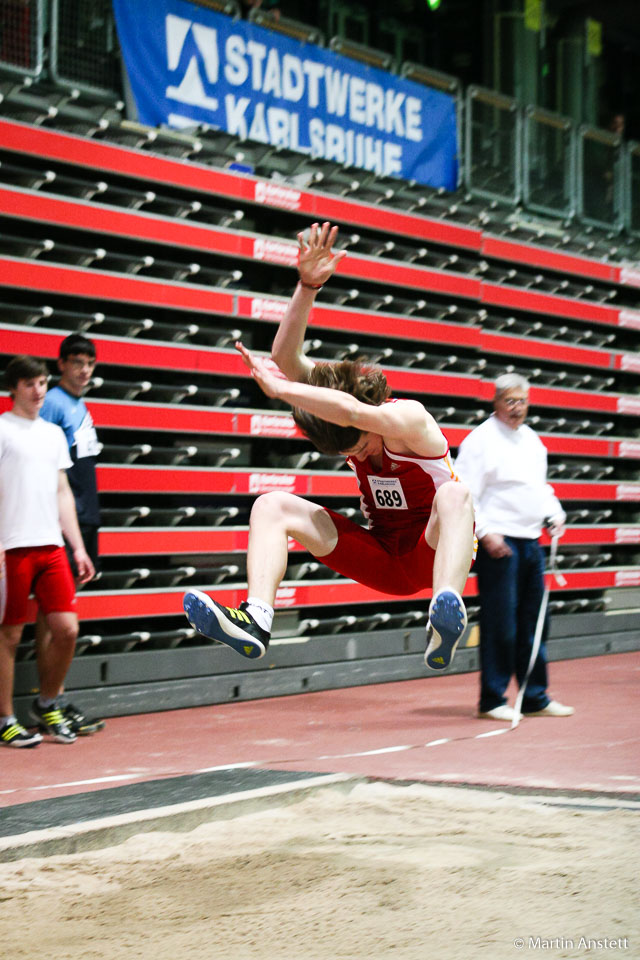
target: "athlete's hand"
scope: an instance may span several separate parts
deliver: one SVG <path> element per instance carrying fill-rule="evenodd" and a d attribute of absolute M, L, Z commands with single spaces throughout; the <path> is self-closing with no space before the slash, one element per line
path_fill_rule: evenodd
<path fill-rule="evenodd" d="M 77 579 L 79 583 L 85 583 L 90 581 L 95 575 L 95 569 L 92 561 L 83 547 L 74 550 L 73 555 L 77 571 Z"/>
<path fill-rule="evenodd" d="M 241 355 L 252 376 L 266 395 L 271 398 L 277 398 L 279 394 L 279 382 L 287 379 L 285 376 L 272 361 L 267 361 L 262 358 L 255 356 L 240 342 L 236 342 L 235 347 Z"/>
<path fill-rule="evenodd" d="M 487 534 L 479 540 L 482 546 L 489 554 L 494 559 L 499 559 L 512 556 L 512 551 L 502 535 L 498 534 Z"/>
<path fill-rule="evenodd" d="M 325 283 L 333 274 L 346 255 L 346 251 L 331 252 L 338 233 L 338 226 L 331 227 L 329 222 L 324 222 L 321 227 L 318 223 L 313 223 L 310 229 L 308 243 L 305 243 L 303 232 L 298 234 L 299 252 L 298 272 L 302 281 L 313 286 L 319 286 Z"/>

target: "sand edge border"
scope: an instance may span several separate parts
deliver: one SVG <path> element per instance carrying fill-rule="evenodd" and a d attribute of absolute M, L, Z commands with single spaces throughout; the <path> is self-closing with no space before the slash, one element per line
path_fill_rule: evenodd
<path fill-rule="evenodd" d="M 0 838 L 0 863 L 14 861 L 27 857 L 41 857 L 69 854 L 116 845 L 136 834 L 157 830 L 188 831 L 203 823 L 218 819 L 228 819 L 265 808 L 273 800 L 280 806 L 301 800 L 312 792 L 328 787 L 339 787 L 350 791 L 356 784 L 366 779 L 360 776 L 342 773 L 307 777 L 302 779 L 169 805 L 135 811 L 58 827 L 53 827 Z"/>

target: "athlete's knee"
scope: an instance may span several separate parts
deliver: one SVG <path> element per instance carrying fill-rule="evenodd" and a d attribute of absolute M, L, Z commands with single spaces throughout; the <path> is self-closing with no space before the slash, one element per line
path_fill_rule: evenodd
<path fill-rule="evenodd" d="M 281 532 L 296 539 L 316 555 L 322 556 L 334 549 L 337 539 L 337 531 L 329 513 L 322 507 L 298 495 L 277 491 L 264 494 L 255 501 L 251 512 L 250 527 L 253 536 L 259 538 L 262 531 L 266 535 Z"/>
<path fill-rule="evenodd" d="M 61 649 L 66 649 L 74 646 L 78 635 L 78 624 L 75 618 L 65 619 L 58 620 L 52 627 L 52 631 L 51 642 Z"/>
<path fill-rule="evenodd" d="M 471 494 L 468 487 L 462 482 L 451 481 L 442 485 L 438 490 L 435 498 L 437 507 L 441 513 L 444 511 L 454 513 L 460 512 L 463 514 L 473 511 L 473 502 Z"/>
<path fill-rule="evenodd" d="M 0 644 L 6 649 L 12 652 L 14 652 L 19 645 L 23 629 L 23 624 L 17 625 L 7 625 L 0 627 Z"/>
<path fill-rule="evenodd" d="M 254 524 L 265 518 L 271 523 L 280 521 L 286 525 L 287 521 L 295 514 L 297 503 L 301 498 L 285 492 L 275 491 L 260 495 L 254 503 L 251 512 L 251 523 Z"/>

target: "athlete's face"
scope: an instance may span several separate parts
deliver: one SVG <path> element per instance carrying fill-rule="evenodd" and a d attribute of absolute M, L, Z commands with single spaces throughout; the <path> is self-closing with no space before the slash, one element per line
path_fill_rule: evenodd
<path fill-rule="evenodd" d="M 19 379 L 16 387 L 12 389 L 11 394 L 13 401 L 12 412 L 17 415 L 31 419 L 36 419 L 42 406 L 47 391 L 48 379 L 47 375 L 41 375 L 31 378 Z"/>
<path fill-rule="evenodd" d="M 529 403 L 529 396 L 527 391 L 521 388 L 514 387 L 505 391 L 497 396 L 494 401 L 494 407 L 497 418 L 511 428 L 515 430 L 524 423 L 527 415 Z"/>
<path fill-rule="evenodd" d="M 362 462 L 371 457 L 380 457 L 382 450 L 382 437 L 377 434 L 369 432 L 363 432 L 358 441 L 353 447 L 341 452 L 343 455 Z"/>
<path fill-rule="evenodd" d="M 96 362 L 94 358 L 87 354 L 73 354 L 65 359 L 59 357 L 58 366 L 61 374 L 60 385 L 68 392 L 75 396 L 79 396 L 86 391 L 95 369 Z"/>

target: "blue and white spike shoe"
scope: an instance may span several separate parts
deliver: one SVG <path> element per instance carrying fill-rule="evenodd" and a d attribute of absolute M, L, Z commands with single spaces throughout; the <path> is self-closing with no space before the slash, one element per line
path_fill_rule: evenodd
<path fill-rule="evenodd" d="M 424 657 L 426 666 L 433 670 L 439 671 L 447 668 L 452 662 L 458 642 L 467 625 L 467 615 L 464 603 L 460 595 L 454 590 L 449 587 L 438 592 L 432 599 L 429 609 L 429 618 L 427 626 L 427 644 Z"/>

